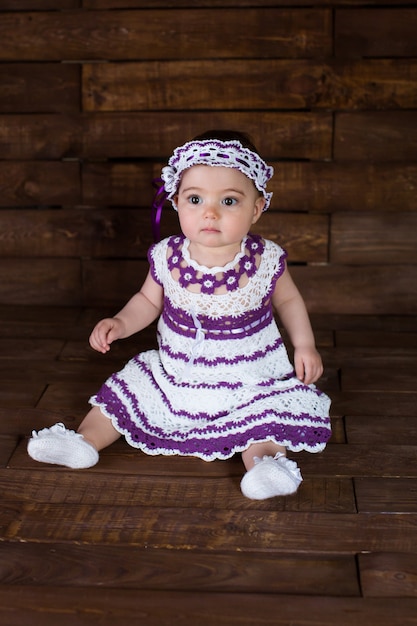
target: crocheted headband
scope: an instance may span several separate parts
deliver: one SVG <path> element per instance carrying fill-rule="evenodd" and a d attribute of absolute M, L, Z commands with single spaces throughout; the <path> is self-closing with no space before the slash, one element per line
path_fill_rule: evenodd
<path fill-rule="evenodd" d="M 266 185 L 273 175 L 274 171 L 272 167 L 267 165 L 258 154 L 245 147 L 237 140 L 224 141 L 212 139 L 208 140 L 196 140 L 188 142 L 174 150 L 173 154 L 169 160 L 167 166 L 163 168 L 160 181 L 153 181 L 157 190 L 154 200 L 152 222 L 155 241 L 159 239 L 159 226 L 161 217 L 162 207 L 166 199 L 170 200 L 173 206 L 177 210 L 174 198 L 177 193 L 183 171 L 195 165 L 203 165 L 227 167 L 237 169 L 253 181 L 258 191 L 262 193 L 265 199 L 264 212 L 269 208 L 273 192 L 266 192 Z"/>
<path fill-rule="evenodd" d="M 184 170 L 196 165 L 222 166 L 237 169 L 253 181 L 257 189 L 264 195 L 266 202 L 264 210 L 268 208 L 270 204 L 272 193 L 268 193 L 265 188 L 267 183 L 273 175 L 273 168 L 267 165 L 258 154 L 246 148 L 237 140 L 226 141 L 214 140 L 189 141 L 176 149 L 168 162 L 168 166 L 162 169 L 162 178 L 168 198 L 176 209 L 173 199 L 177 192 L 181 176 Z"/>

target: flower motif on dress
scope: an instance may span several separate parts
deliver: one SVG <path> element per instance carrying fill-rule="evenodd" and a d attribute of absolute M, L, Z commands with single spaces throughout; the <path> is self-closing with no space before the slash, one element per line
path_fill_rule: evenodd
<path fill-rule="evenodd" d="M 243 259 L 243 264 L 244 271 L 248 277 L 250 277 L 254 275 L 256 271 L 256 265 L 255 260 L 252 256 L 252 258 L 245 256 Z"/>
<path fill-rule="evenodd" d="M 224 273 L 224 281 L 221 281 L 226 285 L 226 289 L 229 291 L 233 291 L 237 289 L 239 281 L 238 282 L 238 277 L 234 269 L 231 269 Z"/>
<path fill-rule="evenodd" d="M 203 273 L 202 268 L 197 269 L 190 265 L 188 258 L 184 258 L 184 253 L 182 249 L 184 244 L 184 236 L 171 237 L 170 244 L 172 252 L 167 261 L 170 271 L 178 267 L 180 275 L 178 281 L 183 288 L 187 288 L 191 284 L 199 284 L 201 293 L 210 295 L 214 293 L 217 288 L 224 287 L 229 292 L 239 289 L 240 280 L 245 274 L 249 279 L 256 274 L 257 268 L 257 258 L 261 256 L 264 250 L 264 245 L 261 237 L 254 235 L 248 235 L 244 241 L 245 250 L 240 254 L 235 266 L 215 275 L 212 273 Z"/>
<path fill-rule="evenodd" d="M 173 253 L 171 257 L 168 260 L 168 267 L 171 272 L 174 268 L 178 267 L 180 260 L 178 253 Z"/>
<path fill-rule="evenodd" d="M 179 267 L 182 258 L 181 251 L 181 245 L 183 241 L 183 237 L 179 236 L 174 236 L 176 237 L 171 237 L 170 241 L 171 255 L 168 259 L 167 262 L 169 270 L 171 271 L 175 268 Z"/>
<path fill-rule="evenodd" d="M 184 268 L 180 266 L 180 271 L 179 282 L 182 287 L 187 288 L 191 283 L 195 283 L 199 282 L 197 278 L 197 271 L 193 268 L 188 266 Z"/>
<path fill-rule="evenodd" d="M 213 294 L 216 288 L 217 284 L 215 277 L 208 274 L 204 274 L 201 283 L 201 293 L 209 294 Z"/>
<path fill-rule="evenodd" d="M 259 236 L 255 235 L 251 235 L 251 241 L 249 242 L 248 249 L 254 254 L 262 254 L 264 250 L 264 246 L 262 240 Z"/>

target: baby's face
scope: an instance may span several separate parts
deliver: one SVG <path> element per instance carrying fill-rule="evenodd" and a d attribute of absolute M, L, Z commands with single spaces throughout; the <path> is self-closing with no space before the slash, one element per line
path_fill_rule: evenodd
<path fill-rule="evenodd" d="M 234 247 L 239 246 L 243 238 L 259 218 L 265 205 L 265 200 L 255 187 L 254 182 L 237 169 L 218 166 L 196 165 L 184 171 L 182 176 L 178 193 L 175 199 L 178 209 L 179 220 L 184 234 L 190 241 L 200 245 L 209 247 L 226 246 Z"/>

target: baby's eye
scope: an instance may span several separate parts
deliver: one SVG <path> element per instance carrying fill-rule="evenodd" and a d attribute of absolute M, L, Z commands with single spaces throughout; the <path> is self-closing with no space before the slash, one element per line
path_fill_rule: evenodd
<path fill-rule="evenodd" d="M 230 197 L 225 197 L 223 201 L 223 204 L 227 206 L 232 206 L 236 204 L 237 202 L 238 201 L 234 198 Z"/>
<path fill-rule="evenodd" d="M 191 204 L 196 205 L 200 204 L 201 202 L 202 201 L 200 196 L 196 195 L 193 195 L 189 196 L 188 200 Z"/>

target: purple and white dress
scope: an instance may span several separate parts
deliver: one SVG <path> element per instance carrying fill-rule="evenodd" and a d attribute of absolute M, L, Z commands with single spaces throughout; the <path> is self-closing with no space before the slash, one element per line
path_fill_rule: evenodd
<path fill-rule="evenodd" d="M 90 400 L 91 405 L 98 406 L 130 444 L 148 454 L 191 455 L 208 461 L 227 458 L 246 449 L 254 442 L 272 441 L 294 451 L 318 452 L 323 450 L 331 434 L 329 415 L 330 399 L 313 385 L 305 385 L 297 379 L 273 315 L 271 300 L 275 285 L 284 270 L 286 253 L 277 244 L 250 234 L 242 242 L 241 249 L 233 261 L 223 267 L 208 268 L 197 264 L 189 255 L 189 241 L 181 235 L 168 238 L 151 247 L 148 257 L 153 278 L 164 289 L 164 306 L 158 325 L 158 350 L 145 351 L 132 358 L 120 372 L 113 374 Z"/>

